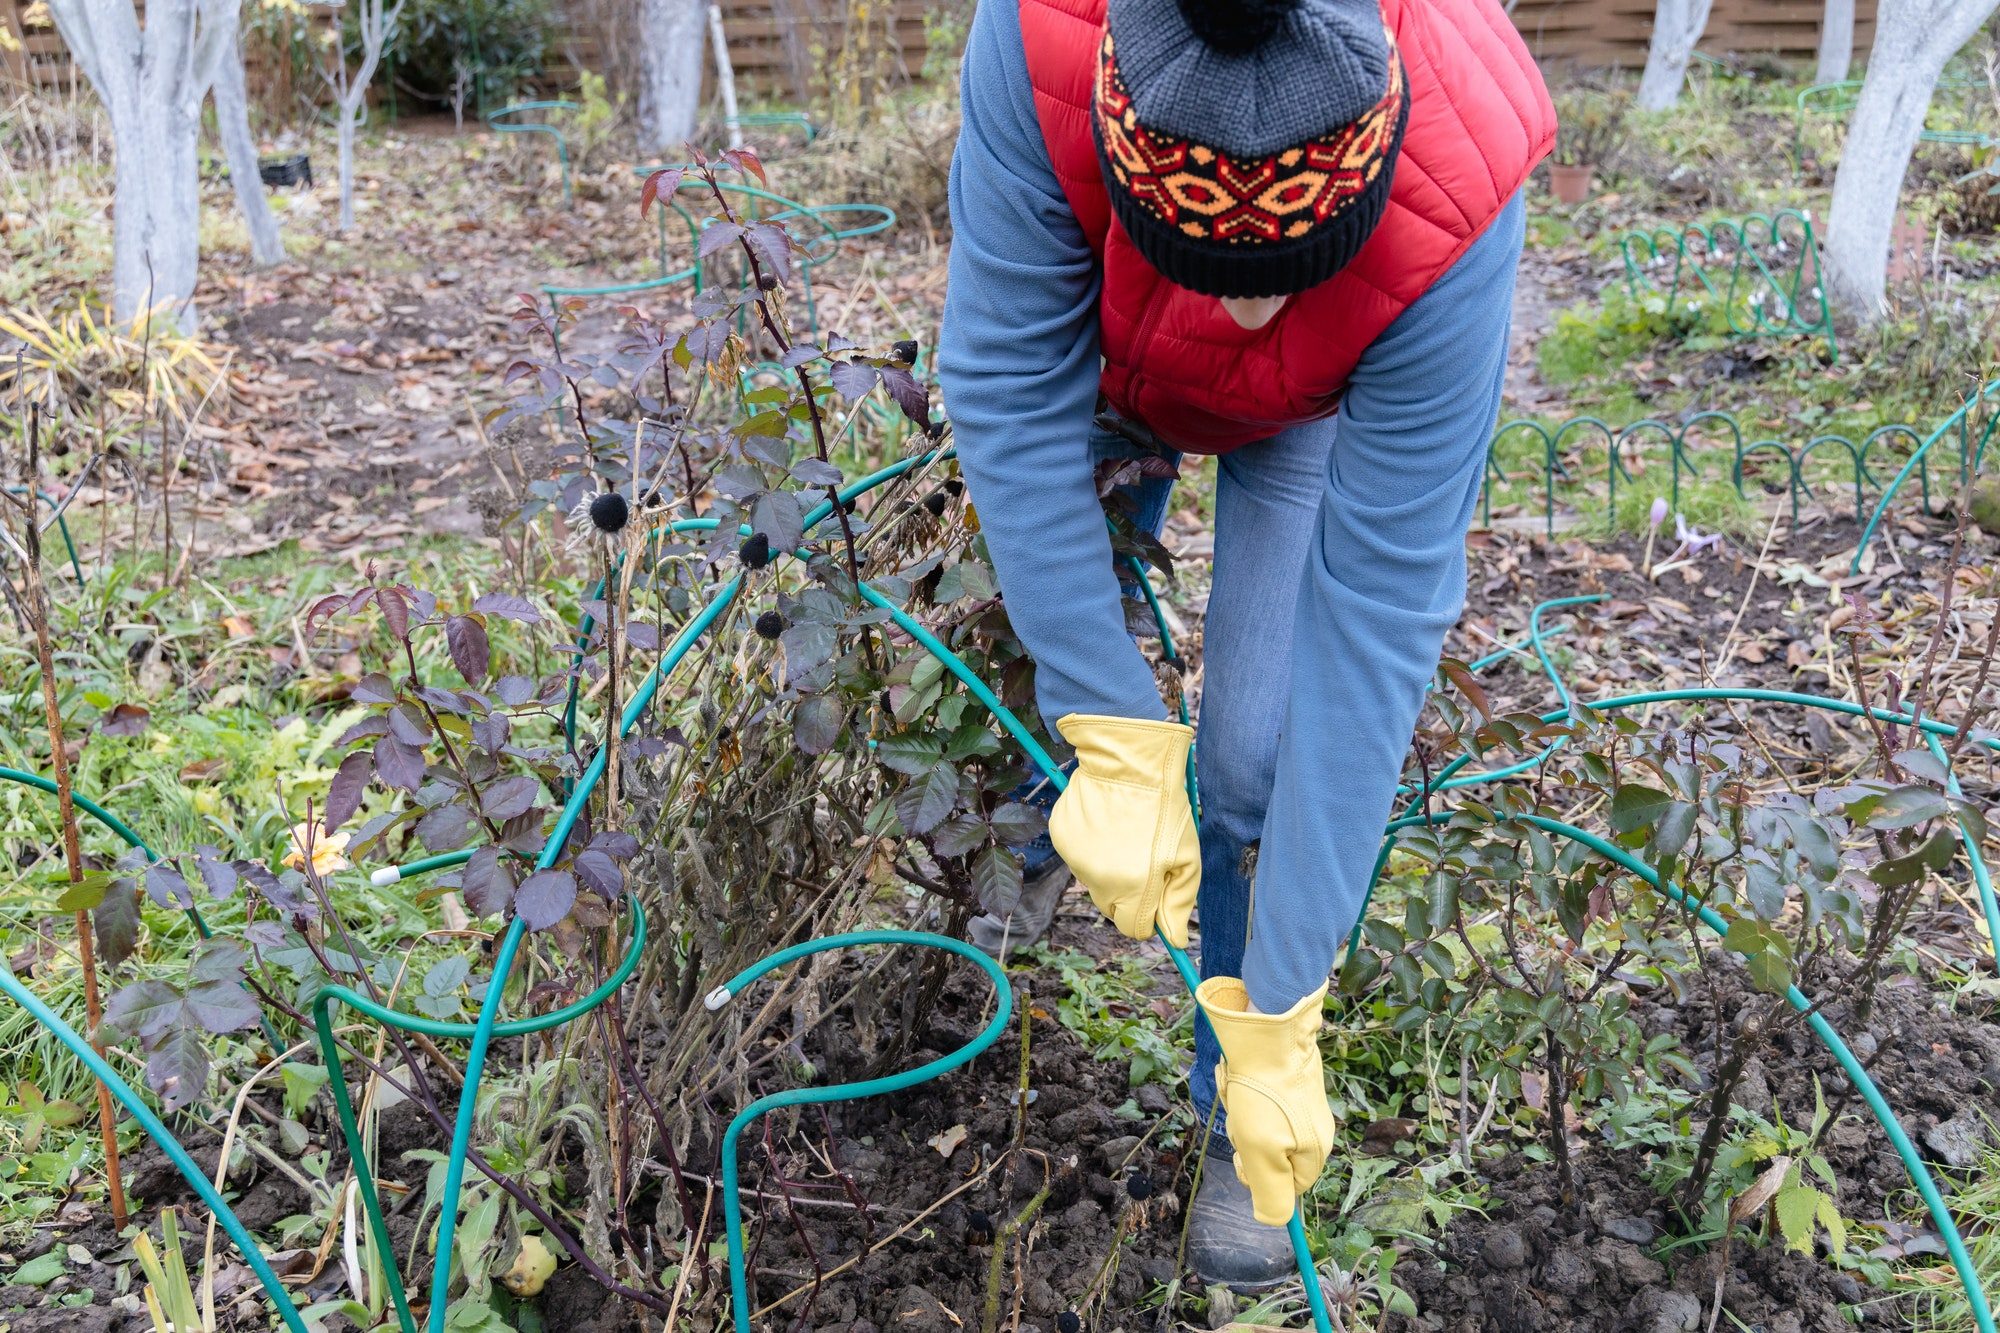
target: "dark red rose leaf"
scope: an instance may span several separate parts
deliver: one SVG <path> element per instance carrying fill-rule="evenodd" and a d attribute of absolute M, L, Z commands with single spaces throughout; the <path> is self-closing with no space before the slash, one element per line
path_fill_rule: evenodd
<path fill-rule="evenodd" d="M 360 806 L 375 763 L 367 752 L 357 752 L 347 756 L 340 765 L 331 783 L 324 808 L 323 829 L 330 835 L 356 813 Z"/>
<path fill-rule="evenodd" d="M 144 731 L 150 719 L 150 711 L 143 706 L 127 703 L 120 703 L 103 716 L 98 723 L 98 732 L 108 736 L 136 736 Z"/>
<path fill-rule="evenodd" d="M 567 871 L 550 869 L 537 872 L 522 883 L 515 896 L 515 912 L 531 930 L 547 930 L 567 916 L 576 900 L 578 889 L 576 877 Z"/>
<path fill-rule="evenodd" d="M 462 876 L 461 885 L 467 907 L 479 918 L 504 914 L 513 903 L 516 889 L 510 858 L 498 848 L 488 846 L 477 849 L 468 862 Z"/>
<path fill-rule="evenodd" d="M 414 792 L 421 786 L 426 767 L 423 752 L 391 736 L 378 740 L 372 751 L 376 775 L 389 787 Z"/>
<path fill-rule="evenodd" d="M 451 616 L 445 624 L 449 651 L 454 664 L 467 683 L 474 686 L 482 684 L 488 672 L 490 657 L 489 641 L 483 623 L 469 616 Z"/>

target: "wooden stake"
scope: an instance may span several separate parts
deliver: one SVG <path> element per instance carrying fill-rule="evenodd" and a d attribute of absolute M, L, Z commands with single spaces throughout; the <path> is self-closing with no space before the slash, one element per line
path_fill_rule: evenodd
<path fill-rule="evenodd" d="M 83 882 L 79 836 L 55 675 L 50 627 L 50 605 L 40 569 L 40 542 L 32 502 L 39 461 L 38 414 L 31 413 L 25 532 L 25 545 L 16 544 L 24 569 L 25 606 L 34 630 L 48 736 L 59 801 L 59 815 L 68 880 L 73 885 Z M 99 1079 L 97 1089 L 100 1128 L 114 1227 L 121 1231 L 128 1223 L 115 1129 L 115 1111 L 108 1087 Z M 106 1053 L 100 1030 L 102 1007 L 96 967 L 93 930 L 88 911 L 79 909 L 75 915 L 79 957 L 84 981 L 89 1041 L 101 1059 Z"/>

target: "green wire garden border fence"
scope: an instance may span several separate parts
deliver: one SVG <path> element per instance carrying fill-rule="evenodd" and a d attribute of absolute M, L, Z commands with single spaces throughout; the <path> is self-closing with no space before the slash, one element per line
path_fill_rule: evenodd
<path fill-rule="evenodd" d="M 796 111 L 743 112 L 733 117 L 725 117 L 725 129 L 764 128 L 792 128 L 803 132 L 802 146 L 809 146 L 820 136 L 820 128 L 806 112 Z"/>
<path fill-rule="evenodd" d="M 474 1024 L 445 1022 L 388 1008 L 342 987 L 328 987 L 314 1007 L 314 1021 L 371 1230 L 383 1252 L 386 1282 L 404 1333 L 415 1333 L 416 1322 L 394 1267 L 375 1184 L 345 1089 L 330 1013 L 334 1003 L 347 1004 L 383 1024 L 436 1037 L 471 1041 L 440 1195 L 427 1330 L 442 1333 L 448 1315 L 457 1214 L 485 1062 L 493 1039 L 553 1028 L 588 1013 L 618 989 L 636 967 L 646 941 L 643 906 L 629 894 L 630 936 L 624 958 L 593 993 L 550 1013 L 501 1023 L 499 1015 L 526 926 L 517 917 L 499 938 L 488 988 Z M 749 1308 L 735 1152 L 736 1137 L 754 1118 L 780 1106 L 840 1100 L 906 1089 L 967 1063 L 992 1045 L 1007 1025 L 1012 997 L 1003 970 L 960 942 L 922 933 L 890 929 L 804 940 L 751 966 L 708 995 L 709 1008 L 717 1008 L 764 974 L 808 954 L 865 944 L 903 944 L 944 950 L 978 963 L 995 983 L 994 1017 L 960 1049 L 916 1069 L 859 1084 L 799 1089 L 759 1098 L 738 1112 L 725 1135 L 723 1171 L 733 1316 L 737 1333 L 750 1333 Z M 86 1041 L 8 971 L 0 968 L 0 988 L 69 1049 L 112 1093 L 188 1182 L 241 1252 L 291 1333 L 308 1333 L 297 1306 L 243 1225 L 167 1127 Z M 1937 1184 L 1865 1068 L 1807 997 L 1793 989 L 1787 996 L 1842 1067 L 1901 1158 L 1965 1289 L 1979 1333 L 1997 1333 L 1980 1277 Z M 1060 789 L 1066 777 L 1034 736 L 978 676 L 927 629 L 869 584 L 858 591 L 958 679 Z M 1595 701 L 1588 706 L 1606 711 L 1660 702 L 1736 699 L 1812 707 L 1916 727 L 1931 738 L 1957 731 L 1932 719 L 1782 691 L 1686 688 Z M 619 716 L 621 734 L 648 712 L 662 685 L 742 590 L 739 573 L 686 623 Z M 1627 852 L 1586 830 L 1533 815 L 1521 821 L 1579 843 L 1693 908 L 1705 927 L 1721 935 L 1727 923 Z M 1467 773 L 1461 757 L 1414 795 L 1413 808 L 1386 828 L 1382 859 L 1402 830 L 1450 818 L 1451 811 L 1423 809 L 1430 796 L 1460 786 L 1495 781 L 1545 762 L 1554 746 L 1533 759 L 1491 772 Z M 606 750 L 600 748 L 573 787 L 537 861 L 544 868 L 557 859 L 606 767 Z M 1319 1333 L 1332 1329 L 1299 1209 L 1288 1228 L 1312 1321 Z M 1572 698 L 1546 653 L 1543 612 L 1596 599 L 1575 597 L 1537 605 L 1530 616 L 1530 640 L 1562 703 L 1549 720 L 1569 717 Z M 932 451 L 902 460 L 838 491 L 844 504 L 920 466 L 949 457 L 949 451 Z M 465 862 L 470 853 L 454 853 L 375 871 L 378 885 Z M 103 807 L 80 799 L 80 806 L 138 848 L 137 835 Z M 1161 940 L 1190 993 L 1198 978 L 1186 954 Z M 55 784 L 34 774 L 0 769 L 0 778 L 50 792 Z M 1990 929 L 1999 924 L 1989 875 L 1976 875 Z M 823 500 L 804 518 L 808 533 L 832 515 L 834 502 Z M 1164 613 L 1140 572 L 1169 654 L 1174 652 Z M 716 519 L 693 519 L 667 525 L 674 532 L 713 530 Z M 2000 754 L 2000 740 L 1981 737 L 1977 745 Z"/>
<path fill-rule="evenodd" d="M 1554 537 L 1558 480 L 1578 482 L 1569 461 L 1602 445 L 1605 458 L 1606 515 L 1616 522 L 1620 479 L 1629 487 L 1636 481 L 1623 456 L 1644 445 L 1664 446 L 1668 457 L 1670 504 L 1679 510 L 1682 478 L 1702 479 L 1698 455 L 1726 453 L 1729 459 L 1728 479 L 1739 496 L 1747 499 L 1746 483 L 1755 479 L 1756 459 L 1767 456 L 1784 460 L 1782 484 L 1789 495 L 1793 520 L 1799 519 L 1801 499 L 1815 494 L 1805 468 L 1823 450 L 1846 456 L 1852 467 L 1855 522 L 1863 527 L 1850 570 L 1855 573 L 1888 508 L 1914 471 L 1927 512 L 1931 503 L 1930 455 L 1942 443 L 1955 440 L 1958 450 L 1957 478 L 1961 488 L 1971 482 L 2000 423 L 2000 412 L 1978 412 L 2000 393 L 2000 378 L 1989 381 L 1928 433 L 1904 422 L 1878 426 L 1859 439 L 1840 433 L 1820 433 L 1796 447 L 1772 438 L 1750 440 L 1737 416 L 1721 410 L 1696 411 L 1676 421 L 1650 417 L 1618 427 L 1587 414 L 1554 424 L 1530 417 L 1502 422 L 1491 438 L 1481 506 L 1482 522 L 1491 525 L 1494 484 L 1515 481 L 1501 462 L 1502 443 L 1517 434 L 1541 442 L 1545 532 Z M 1879 444 L 1885 452 L 1899 444 L 1908 445 L 1908 454 L 1886 486 L 1869 467 L 1871 453 Z M 1690 448 L 1690 437 L 1711 433 L 1728 439 L 1728 448 Z M 1869 486 L 1881 491 L 1872 509 L 1865 502 Z"/>
<path fill-rule="evenodd" d="M 1826 298 L 1818 246 L 1809 214 L 1790 208 L 1713 221 L 1630 231 L 1619 239 L 1627 293 L 1636 301 L 1653 292 L 1669 301 L 1716 302 L 1726 319 L 1729 336 L 1736 339 L 1815 335 L 1825 338 L 1831 358 L 1839 358 L 1831 304 Z"/>

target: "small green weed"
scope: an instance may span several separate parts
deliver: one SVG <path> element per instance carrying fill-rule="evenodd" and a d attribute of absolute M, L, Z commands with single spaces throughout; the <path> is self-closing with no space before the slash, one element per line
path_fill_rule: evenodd
<path fill-rule="evenodd" d="M 1128 1062 L 1128 1080 L 1134 1089 L 1150 1081 L 1175 1086 L 1182 1076 L 1180 1051 L 1192 1043 L 1192 1009 L 1175 999 L 1172 1020 L 1164 1022 L 1157 998 L 1156 978 L 1136 959 L 1124 953 L 1102 961 L 1078 952 L 1049 952 L 1037 952 L 1037 962 L 1058 971 L 1067 992 L 1056 1004 L 1057 1019 L 1088 1045 L 1095 1060 Z"/>

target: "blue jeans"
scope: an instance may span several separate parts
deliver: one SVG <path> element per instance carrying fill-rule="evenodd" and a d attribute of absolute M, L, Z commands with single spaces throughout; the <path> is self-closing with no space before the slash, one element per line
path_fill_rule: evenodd
<path fill-rule="evenodd" d="M 1443 642 L 1464 601 L 1466 531 L 1487 458 L 1485 430 L 1456 429 L 1441 438 L 1376 429 L 1341 430 L 1327 418 L 1220 456 L 1215 504 L 1215 557 L 1206 617 L 1196 750 L 1202 800 L 1199 964 L 1202 977 L 1239 976 L 1265 1012 L 1282 1012 L 1324 982 L 1359 911 L 1411 734 Z M 1204 1123 L 1214 1106 L 1219 1045 L 1199 1015 L 1189 1095 Z M 1139 517 L 1157 522 L 1165 513 L 1170 485 L 1147 489 Z M 1130 449 L 1114 437 L 1093 440 L 1093 453 Z M 1496 398 L 1501 359 L 1487 367 Z M 1259 877 L 1272 891 L 1259 898 L 1252 885 Z M 1376 413 L 1404 405 L 1368 403 Z"/>
<path fill-rule="evenodd" d="M 1203 638 L 1203 684 L 1198 718 L 1199 834 L 1201 853 L 1199 967 L 1202 978 L 1242 975 L 1253 903 L 1253 876 L 1245 862 L 1262 836 L 1274 786 L 1294 655 L 1293 634 L 1302 574 L 1313 539 L 1335 436 L 1335 423 L 1330 420 L 1303 426 L 1220 456 L 1215 502 L 1216 547 Z M 1208 1021 L 1198 1012 L 1190 1092 L 1199 1123 L 1206 1123 L 1216 1101 L 1215 1068 L 1222 1055 Z M 1218 1112 L 1215 1132 L 1226 1141 L 1226 1126 Z"/>
<path fill-rule="evenodd" d="M 1305 425 L 1220 456 L 1215 507 L 1216 548 L 1204 632 L 1203 686 L 1198 717 L 1197 762 L 1202 801 L 1198 831 L 1202 853 L 1198 947 L 1200 976 L 1241 976 L 1254 894 L 1245 856 L 1260 839 L 1277 769 L 1279 735 L 1289 693 L 1287 679 L 1274 679 L 1273 671 L 1289 673 L 1302 571 L 1313 539 L 1335 436 L 1332 420 Z M 1198 1013 L 1190 1092 L 1199 1123 L 1206 1124 L 1215 1100 L 1214 1070 L 1221 1053 L 1207 1019 Z M 1137 522 L 1158 536 L 1167 512 L 1173 480 L 1147 478 L 1126 489 Z M 1114 433 L 1095 431 L 1090 442 L 1093 461 L 1135 456 L 1140 450 Z M 1047 866 L 1055 855 L 1045 837 L 1028 850 L 1028 873 Z M 1052 807 L 1056 792 L 1044 782 L 1031 799 Z M 1226 1128 L 1218 1113 L 1214 1148 L 1226 1149 Z"/>

